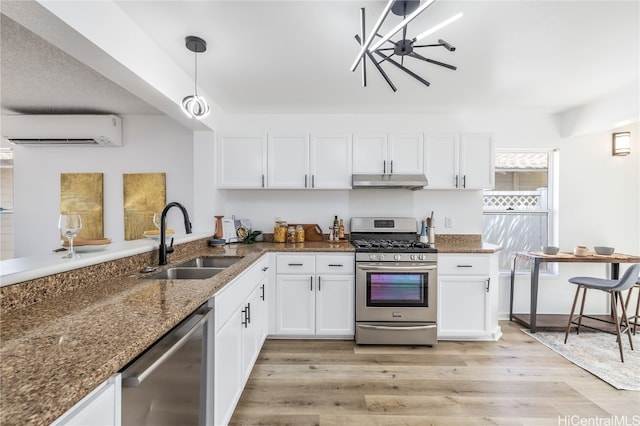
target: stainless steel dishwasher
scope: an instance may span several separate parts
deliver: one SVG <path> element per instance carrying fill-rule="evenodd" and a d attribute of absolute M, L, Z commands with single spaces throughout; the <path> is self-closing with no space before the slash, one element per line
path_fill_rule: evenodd
<path fill-rule="evenodd" d="M 142 425 L 213 425 L 213 308 L 206 303 L 175 327 L 122 370 L 122 426 Z"/>

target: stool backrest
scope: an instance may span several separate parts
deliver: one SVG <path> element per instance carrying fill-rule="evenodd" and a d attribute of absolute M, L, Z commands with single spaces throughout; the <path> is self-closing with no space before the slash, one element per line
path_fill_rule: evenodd
<path fill-rule="evenodd" d="M 635 285 L 636 281 L 637 281 L 640 274 L 640 264 L 633 264 L 626 270 L 622 277 L 618 280 L 618 284 L 610 289 L 616 291 L 623 291 L 628 289 Z"/>

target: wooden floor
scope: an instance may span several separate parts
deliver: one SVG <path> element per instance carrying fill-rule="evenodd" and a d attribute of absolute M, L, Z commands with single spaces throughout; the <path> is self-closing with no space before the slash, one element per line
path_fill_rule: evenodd
<path fill-rule="evenodd" d="M 356 346 L 353 341 L 313 340 L 267 340 L 251 375 L 231 421 L 235 425 L 523 425 L 636 424 L 640 419 L 640 392 L 619 391 L 568 361 L 520 331 L 521 326 L 514 323 L 502 322 L 504 337 L 498 342 L 441 342 L 435 347 Z M 612 419 L 627 421 L 615 424 Z"/>

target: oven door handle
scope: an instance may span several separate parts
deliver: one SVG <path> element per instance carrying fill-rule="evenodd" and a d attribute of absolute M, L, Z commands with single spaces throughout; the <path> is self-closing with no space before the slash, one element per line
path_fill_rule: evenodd
<path fill-rule="evenodd" d="M 357 268 L 364 271 L 395 271 L 399 272 L 404 271 L 429 271 L 437 269 L 437 265 L 421 266 L 369 266 L 357 265 Z"/>
<path fill-rule="evenodd" d="M 358 328 L 377 330 L 387 330 L 391 331 L 404 330 L 408 331 L 417 330 L 432 329 L 437 327 L 436 324 L 421 326 L 382 326 L 372 325 L 358 324 Z"/>

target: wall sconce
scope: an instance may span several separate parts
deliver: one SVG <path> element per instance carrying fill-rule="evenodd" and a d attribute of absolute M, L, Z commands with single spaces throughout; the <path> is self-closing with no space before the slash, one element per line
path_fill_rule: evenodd
<path fill-rule="evenodd" d="M 630 132 L 620 132 L 616 133 L 613 133 L 612 138 L 612 155 L 617 156 L 625 156 L 630 154 Z"/>

